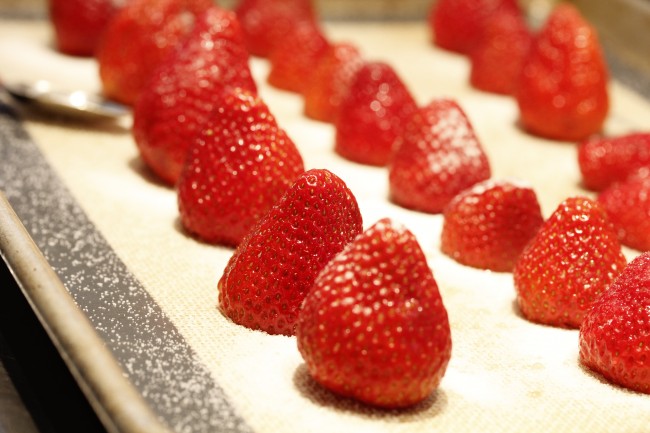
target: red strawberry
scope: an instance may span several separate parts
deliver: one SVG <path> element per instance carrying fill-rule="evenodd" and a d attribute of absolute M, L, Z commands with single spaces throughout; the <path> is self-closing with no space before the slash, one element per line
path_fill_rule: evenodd
<path fill-rule="evenodd" d="M 485 25 L 497 11 L 503 9 L 520 12 L 516 0 L 437 0 L 433 4 L 428 17 L 429 24 L 433 32 L 434 43 L 442 48 L 464 54 L 469 54 L 477 43 L 482 38 Z"/>
<path fill-rule="evenodd" d="M 521 73 L 523 63 L 529 49 L 532 37 L 522 14 L 509 9 L 505 9 L 495 13 L 493 17 L 486 22 L 482 37 L 477 43 L 470 56 L 471 64 L 470 82 L 475 88 L 489 92 L 504 94 L 513 94 L 516 88 L 516 84 Z"/>
<path fill-rule="evenodd" d="M 313 119 L 331 123 L 335 122 L 341 102 L 347 94 L 353 78 L 363 63 L 360 52 L 355 46 L 348 43 L 336 43 L 329 46 L 324 54 L 320 55 L 318 64 L 313 72 L 308 78 L 303 95 L 305 102 L 305 115 Z"/>
<path fill-rule="evenodd" d="M 460 263 L 478 268 L 504 272 L 510 272 L 527 243 L 534 237 L 543 222 L 543 217 L 535 193 L 530 187 L 509 182 L 500 182 L 490 180 L 479 183 L 459 194 L 445 207 L 440 250 Z"/>
<path fill-rule="evenodd" d="M 624 180 L 637 169 L 643 167 L 650 167 L 650 133 L 633 133 L 609 138 L 597 137 L 581 142 L 578 149 L 578 160 L 584 186 L 590 189 L 600 191 L 615 182 Z"/>
<path fill-rule="evenodd" d="M 586 315 L 579 332 L 580 360 L 585 366 L 603 375 L 608 381 L 641 393 L 650 394 L 650 252 L 646 252 L 632 261 L 617 278 L 607 291 L 600 296 Z"/>
<path fill-rule="evenodd" d="M 213 7 L 197 17 L 195 28 L 182 44 L 179 50 L 162 63 L 142 92 L 134 108 L 133 134 L 143 161 L 164 181 L 173 185 L 179 177 L 189 145 L 202 127 L 214 113 L 222 99 L 221 94 L 225 87 L 243 87 L 255 92 L 256 88 L 248 64 L 248 53 L 243 43 L 243 37 L 234 13 Z"/>
<path fill-rule="evenodd" d="M 132 0 L 114 16 L 107 26 L 97 51 L 100 76 L 104 94 L 108 97 L 129 105 L 133 104 L 157 66 L 176 49 L 178 45 L 192 30 L 196 16 L 214 4 L 211 0 Z"/>
<path fill-rule="evenodd" d="M 318 25 L 312 21 L 305 20 L 296 24 L 277 45 L 268 56 L 271 67 L 268 77 L 268 83 L 275 87 L 299 93 L 303 93 L 310 75 L 330 45 Z"/>
<path fill-rule="evenodd" d="M 618 234 L 619 240 L 625 245 L 641 251 L 650 251 L 650 168 L 642 168 L 634 175 L 624 181 L 613 184 L 601 193 L 598 198 L 598 202 L 604 207 Z"/>
<path fill-rule="evenodd" d="M 490 169 L 488 161 L 468 119 L 463 111 L 454 100 L 439 99 L 418 110 L 407 124 L 403 137 L 398 139 L 396 150 L 389 168 L 390 199 L 396 203 L 408 208 L 431 213 L 440 213 L 455 195 L 473 185 L 490 177 Z"/>
<path fill-rule="evenodd" d="M 607 68 L 596 32 L 575 7 L 568 4 L 561 4 L 555 8 L 542 29 L 534 39 L 528 56 L 525 61 L 516 94 L 522 126 L 532 133 L 553 139 L 564 140 L 581 140 L 601 130 L 609 108 Z"/>
<path fill-rule="evenodd" d="M 355 398 L 370 404 L 389 408 L 406 407 L 424 400 L 440 383 L 450 359 L 452 344 L 448 316 L 436 283 L 425 257 L 414 235 L 403 226 L 384 219 L 369 228 L 325 266 L 305 299 L 298 321 L 297 334 L 298 347 L 313 378 L 325 387 L 339 394 Z"/>
<path fill-rule="evenodd" d="M 291 186 L 276 205 L 260 221 L 241 243 L 228 263 L 219 283 L 219 304 L 222 311 L 235 322 L 252 329 L 259 329 L 271 334 L 293 335 L 301 306 L 317 275 L 327 262 L 362 232 L 362 219 L 355 197 L 342 180 L 327 170 L 313 169 L 302 174 Z"/>
<path fill-rule="evenodd" d="M 617 237 L 605 213 L 597 203 L 587 198 L 573 197 L 564 201 L 544 224 L 523 252 L 514 269 L 514 282 L 517 293 L 517 301 L 522 314 L 531 321 L 554 326 L 575 328 L 579 327 L 585 314 L 599 294 L 603 292 L 626 265 L 626 260 L 622 253 Z"/>
<path fill-rule="evenodd" d="M 381 166 L 388 164 L 394 150 L 393 146 L 398 136 L 402 134 L 405 122 L 412 116 L 417 109 L 416 103 L 409 91 L 391 66 L 382 62 L 367 62 L 356 74 L 347 93 L 340 104 L 336 125 L 335 149 L 338 154 L 350 160 L 365 164 Z"/>
<path fill-rule="evenodd" d="M 112 17 L 122 6 L 123 1 L 111 0 L 49 0 L 49 17 L 53 27 L 56 45 L 59 51 L 66 54 L 80 56 L 93 56 L 105 28 Z"/>
<path fill-rule="evenodd" d="M 188 151 L 186 162 L 177 185 L 180 216 L 184 227 L 191 233 L 208 242 L 230 245 L 237 245 L 256 223 L 280 198 L 292 182 L 304 171 L 302 159 L 296 147 L 283 130 L 279 128 L 268 108 L 257 96 L 246 90 L 236 88 L 223 93 L 223 100 L 215 114 L 208 119 L 201 132 Z"/>
<path fill-rule="evenodd" d="M 275 47 L 287 34 L 292 28 L 302 21 L 317 22 L 316 12 L 311 0 L 241 0 L 235 10 L 243 28 L 247 47 L 251 54 L 263 57 L 269 56 Z"/>

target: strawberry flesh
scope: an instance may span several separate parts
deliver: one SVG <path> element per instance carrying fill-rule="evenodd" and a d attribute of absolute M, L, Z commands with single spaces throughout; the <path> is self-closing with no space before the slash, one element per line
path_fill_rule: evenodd
<path fill-rule="evenodd" d="M 476 135 L 465 113 L 455 101 L 447 99 L 438 99 L 416 111 L 406 125 L 404 135 L 398 139 L 395 153 L 389 166 L 389 175 L 390 197 L 392 201 L 404 207 L 430 213 L 440 213 L 454 196 L 478 182 L 488 179 L 491 174 L 488 160 Z"/>
<path fill-rule="evenodd" d="M 508 9 L 505 9 L 494 14 L 493 18 L 487 21 L 482 37 L 470 54 L 471 65 L 470 82 L 475 88 L 489 92 L 508 95 L 514 94 L 521 70 L 532 40 L 532 35 L 529 30 L 522 14 Z"/>
<path fill-rule="evenodd" d="M 302 157 L 292 141 L 280 127 L 264 102 L 257 96 L 245 89 L 234 88 L 223 92 L 223 102 L 203 126 L 198 136 L 190 146 L 177 186 L 179 208 L 182 224 L 188 232 L 207 242 L 236 246 L 258 221 L 278 201 L 285 191 L 304 170 Z"/>
<path fill-rule="evenodd" d="M 190 144 L 210 117 L 216 115 L 215 111 L 222 100 L 221 93 L 228 87 L 240 87 L 255 92 L 256 88 L 248 64 L 248 53 L 244 45 L 241 30 L 234 14 L 217 7 L 212 7 L 197 17 L 197 21 L 193 31 L 182 44 L 180 49 L 163 62 L 143 90 L 134 108 L 133 135 L 142 159 L 155 174 L 166 183 L 173 185 L 177 182 Z"/>
<path fill-rule="evenodd" d="M 504 10 L 519 12 L 519 8 L 516 0 L 437 0 L 433 4 L 428 17 L 428 21 L 433 34 L 434 43 L 441 48 L 469 55 L 483 36 L 485 26 L 497 11 Z"/>
<path fill-rule="evenodd" d="M 445 373 L 451 354 L 452 343 L 448 316 L 436 283 L 425 257 L 414 235 L 403 226 L 384 218 L 363 233 L 325 266 L 305 299 L 299 318 L 297 332 L 298 348 L 312 377 L 326 388 L 340 395 L 351 397 L 372 405 L 389 408 L 407 407 L 426 399 L 439 385 Z"/>
<path fill-rule="evenodd" d="M 650 252 L 646 252 L 631 262 L 603 295 L 599 297 L 585 317 L 579 332 L 580 360 L 584 365 L 600 374 L 610 382 L 641 393 L 650 394 Z"/>
<path fill-rule="evenodd" d="M 489 180 L 480 183 L 458 194 L 445 209 L 441 240 L 441 250 L 460 263 L 478 268 L 502 272 L 511 272 L 516 261 L 527 244 L 535 235 L 543 222 L 543 217 L 534 191 L 529 187 L 509 182 L 500 182 Z"/>
<path fill-rule="evenodd" d="M 304 100 L 304 112 L 307 117 L 325 122 L 335 123 L 338 115 L 339 107 L 349 91 L 352 80 L 363 63 L 359 49 L 351 43 L 339 42 L 330 45 L 323 54 L 319 57 L 319 61 L 313 73 L 308 77 L 303 94 Z"/>
<path fill-rule="evenodd" d="M 522 126 L 530 133 L 556 140 L 579 141 L 601 130 L 609 110 L 608 82 L 609 74 L 596 32 L 573 5 L 562 3 L 554 9 L 544 26 L 534 38 L 529 54 L 526 58 L 517 88 L 516 95 Z"/>
<path fill-rule="evenodd" d="M 633 133 L 610 137 L 595 137 L 581 142 L 578 148 L 578 160 L 584 186 L 592 190 L 599 191 L 604 189 L 616 181 L 623 181 L 639 168 L 645 167 L 650 168 L 650 133 Z"/>
<path fill-rule="evenodd" d="M 132 0 L 116 14 L 107 26 L 96 52 L 103 92 L 107 97 L 132 106 L 142 90 L 146 85 L 155 69 L 172 53 L 191 31 L 194 25 L 195 17 L 215 4 L 210 0 Z"/>
<path fill-rule="evenodd" d="M 276 205 L 260 221 L 244 239 L 231 258 L 219 282 L 219 304 L 222 311 L 235 322 L 252 329 L 259 329 L 271 334 L 295 335 L 296 320 L 304 298 L 313 285 L 316 276 L 329 260 L 362 231 L 362 219 L 355 197 L 342 180 L 327 170 L 313 169 L 304 173 L 295 181 Z"/>
<path fill-rule="evenodd" d="M 405 122 L 412 116 L 417 109 L 416 103 L 409 91 L 391 66 L 382 62 L 367 62 L 356 73 L 346 97 L 341 102 L 336 123 L 335 151 L 340 155 L 350 160 L 364 164 L 382 166 L 388 164 L 394 151 L 394 145 L 398 136 L 402 135 Z"/>
<path fill-rule="evenodd" d="M 614 226 L 622 244 L 640 251 L 650 251 L 650 168 L 643 168 L 624 181 L 613 184 L 598 195 L 598 202 L 603 206 Z"/>
<path fill-rule="evenodd" d="M 603 209 L 593 200 L 582 197 L 571 197 L 562 202 L 551 216 L 543 225 L 521 255 L 515 266 L 513 274 L 518 306 L 524 317 L 531 321 L 552 326 L 572 328 L 579 328 L 584 316 L 597 297 L 607 288 L 627 264 L 616 234 Z"/>
<path fill-rule="evenodd" d="M 108 23 L 121 7 L 121 3 L 114 0 L 49 0 L 49 16 L 54 32 L 55 40 L 57 49 L 64 54 L 87 57 L 94 55 L 104 31 Z"/>

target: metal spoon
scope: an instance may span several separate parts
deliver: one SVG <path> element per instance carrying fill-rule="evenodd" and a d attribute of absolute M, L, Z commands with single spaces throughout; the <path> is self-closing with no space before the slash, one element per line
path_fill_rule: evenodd
<path fill-rule="evenodd" d="M 130 113 L 130 108 L 124 105 L 101 98 L 83 91 L 66 92 L 54 90 L 49 82 L 44 80 L 40 80 L 30 84 L 22 83 L 5 83 L 1 84 L 9 94 L 19 101 L 30 104 L 51 112 L 92 120 L 107 120 L 116 119 Z"/>

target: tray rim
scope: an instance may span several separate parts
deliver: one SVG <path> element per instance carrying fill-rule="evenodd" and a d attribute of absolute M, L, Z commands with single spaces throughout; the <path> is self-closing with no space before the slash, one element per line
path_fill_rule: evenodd
<path fill-rule="evenodd" d="M 110 432 L 161 433 L 170 431 L 156 416 L 132 384 L 124 377 L 122 369 L 95 330 L 89 320 L 78 307 L 21 222 L 2 191 L 0 191 L 0 254 L 35 314 L 102 423 Z"/>

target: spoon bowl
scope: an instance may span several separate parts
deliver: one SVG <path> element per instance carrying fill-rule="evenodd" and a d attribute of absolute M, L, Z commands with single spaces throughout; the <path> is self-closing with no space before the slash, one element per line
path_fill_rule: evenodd
<path fill-rule="evenodd" d="M 130 114 L 130 108 L 126 106 L 83 91 L 77 91 L 67 92 L 54 90 L 49 82 L 44 80 L 40 80 L 33 83 L 3 83 L 2 85 L 10 95 L 20 102 L 36 106 L 49 112 L 61 114 L 68 116 L 98 120 L 111 120 Z"/>

